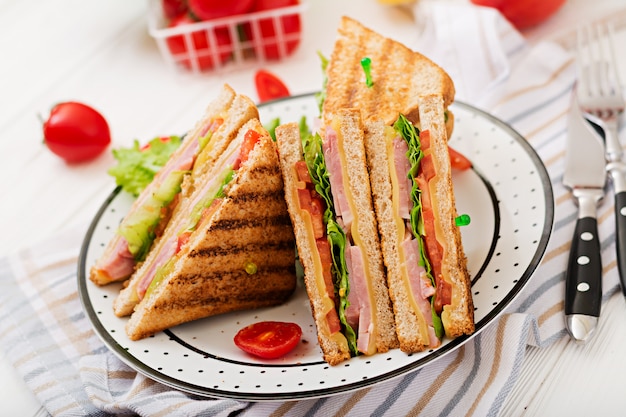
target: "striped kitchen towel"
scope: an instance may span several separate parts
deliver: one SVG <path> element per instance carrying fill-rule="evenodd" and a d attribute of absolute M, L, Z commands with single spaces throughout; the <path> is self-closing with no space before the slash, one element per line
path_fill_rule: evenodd
<path fill-rule="evenodd" d="M 564 276 L 576 209 L 568 193 L 561 185 L 565 147 L 566 115 L 574 79 L 573 57 L 555 44 L 543 43 L 531 46 L 498 14 L 491 10 L 468 5 L 419 2 L 418 11 L 427 23 L 419 43 L 409 45 L 431 57 L 448 71 L 457 84 L 458 99 L 486 110 L 510 124 L 524 136 L 543 159 L 553 183 L 556 209 L 554 231 L 542 263 L 525 289 L 503 315 L 466 344 L 417 371 L 356 391 L 319 399 L 254 403 L 232 400 L 204 398 L 178 391 L 154 381 L 131 369 L 110 352 L 95 334 L 78 298 L 76 268 L 79 250 L 86 228 L 69 229 L 49 240 L 0 260 L 0 347 L 51 415 L 83 415 L 254 416 L 360 416 L 364 415 L 497 416 L 518 377 L 528 344 L 544 348 L 565 335 L 563 312 Z M 600 233 L 604 238 L 602 247 L 605 277 L 605 299 L 618 289 L 611 205 L 605 203 L 600 212 Z"/>

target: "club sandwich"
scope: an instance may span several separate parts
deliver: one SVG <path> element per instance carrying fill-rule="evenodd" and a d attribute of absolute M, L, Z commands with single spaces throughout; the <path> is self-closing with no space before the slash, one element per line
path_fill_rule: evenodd
<path fill-rule="evenodd" d="M 248 97 L 236 94 L 232 88 L 225 84 L 219 94 L 208 106 L 203 117 L 186 136 L 181 145 L 157 173 L 152 181 L 140 194 L 119 226 L 114 237 L 107 245 L 102 255 L 90 270 L 90 279 L 99 286 L 128 279 L 138 266 L 145 258 L 153 243 L 162 233 L 180 199 L 181 185 L 186 177 L 196 178 L 204 173 L 211 167 L 213 162 L 236 135 L 240 127 L 249 120 L 258 116 L 258 111 L 254 104 Z"/>
<path fill-rule="evenodd" d="M 370 355 L 397 347 L 398 343 L 392 309 L 386 282 L 366 163 L 361 116 L 359 110 L 339 110 L 327 123 L 318 136 L 302 131 L 296 123 L 283 124 L 276 129 L 276 139 L 285 187 L 285 196 L 296 239 L 299 257 L 304 269 L 304 280 L 317 330 L 319 344 L 328 363 L 334 365 L 359 354 Z"/>
<path fill-rule="evenodd" d="M 231 311 L 271 306 L 284 303 L 296 288 L 294 236 L 283 194 L 283 184 L 275 144 L 258 120 L 254 118 L 244 124 L 225 150 L 216 157 L 207 172 L 192 181 L 190 177 L 183 183 L 182 198 L 163 234 L 114 301 L 114 313 L 119 316 L 131 316 L 125 328 L 130 339 L 137 340 L 182 323 Z"/>
<path fill-rule="evenodd" d="M 416 352 L 439 346 L 444 335 L 453 338 L 474 332 L 473 305 L 470 280 L 459 227 L 456 223 L 457 216 L 444 117 L 444 101 L 441 95 L 425 95 L 417 100 L 419 111 L 420 129 L 401 114 L 391 127 L 379 120 L 366 123 L 365 144 L 373 198 L 381 240 L 381 245 L 386 268 L 389 291 L 393 303 L 397 332 L 401 349 L 407 352 Z"/>

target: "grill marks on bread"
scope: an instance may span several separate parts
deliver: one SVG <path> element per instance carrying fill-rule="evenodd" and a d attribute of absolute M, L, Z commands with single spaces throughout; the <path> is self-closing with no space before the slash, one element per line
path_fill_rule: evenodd
<path fill-rule="evenodd" d="M 360 108 L 364 121 L 372 121 L 382 119 L 385 124 L 390 125 L 397 119 L 399 113 L 406 115 L 411 121 L 416 121 L 417 107 L 416 96 L 427 94 L 441 94 L 446 108 L 453 102 L 455 91 L 453 82 L 444 70 L 425 56 L 396 41 L 387 38 L 375 32 L 353 19 L 344 16 L 341 20 L 338 33 L 326 72 L 328 78 L 326 99 L 323 108 L 324 121 L 343 108 Z M 365 82 L 365 75 L 360 62 L 365 56 L 371 59 L 371 75 L 374 83 L 372 87 L 368 87 Z"/>
<path fill-rule="evenodd" d="M 249 155 L 248 159 L 237 170 L 232 180 L 224 189 L 224 196 L 212 216 L 199 224 L 179 253 L 172 269 L 149 297 L 144 298 L 129 321 L 126 329 L 130 338 L 135 340 L 184 322 L 227 312 L 277 305 L 287 300 L 296 288 L 295 267 L 295 240 L 283 193 L 283 181 L 279 166 L 276 148 L 268 134 L 264 133 Z M 256 119 L 250 127 L 263 133 L 260 123 Z"/>

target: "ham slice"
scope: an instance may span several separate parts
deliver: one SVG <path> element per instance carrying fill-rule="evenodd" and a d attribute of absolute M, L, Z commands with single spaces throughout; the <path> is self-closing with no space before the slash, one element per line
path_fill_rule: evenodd
<path fill-rule="evenodd" d="M 353 220 L 353 215 L 350 208 L 345 189 L 341 159 L 338 147 L 338 137 L 336 132 L 329 126 L 326 131 L 326 137 L 323 143 L 323 149 L 324 157 L 329 176 L 333 198 L 335 213 L 338 218 L 338 222 L 347 233 L 349 231 Z"/>
<path fill-rule="evenodd" d="M 136 263 L 133 256 L 128 249 L 128 243 L 125 238 L 118 236 L 114 243 L 111 252 L 106 256 L 100 259 L 96 267 L 99 274 L 105 274 L 107 281 L 115 281 L 129 276 L 133 273 Z"/>
<path fill-rule="evenodd" d="M 346 260 L 348 268 L 350 287 L 350 292 L 348 298 L 350 305 L 346 311 L 348 323 L 357 331 L 357 349 L 364 354 L 370 354 L 374 353 L 370 345 L 373 330 L 372 311 L 365 272 L 363 256 L 360 248 L 356 246 L 350 246 L 346 248 Z M 356 323 L 353 322 L 356 318 Z"/>
<path fill-rule="evenodd" d="M 183 147 L 176 157 L 169 160 L 157 173 L 152 181 L 132 206 L 125 218 L 132 218 L 132 214 L 142 209 L 147 203 L 153 201 L 150 198 L 158 189 L 164 181 L 172 172 L 179 171 L 186 171 L 192 168 L 195 158 L 199 150 L 199 144 L 197 140 L 193 141 L 190 140 L 182 144 Z M 103 255 L 94 266 L 98 273 L 106 275 L 110 281 L 119 281 L 125 279 L 133 273 L 136 262 L 129 250 L 127 240 L 122 236 L 116 235 L 112 244 L 115 250 L 107 251 Z"/>
<path fill-rule="evenodd" d="M 394 164 L 398 181 L 399 197 L 399 213 L 402 219 L 410 219 L 410 211 L 412 207 L 412 203 L 410 195 L 412 187 L 412 183 L 408 175 L 412 166 L 407 156 L 408 149 L 408 145 L 405 140 L 398 136 L 393 139 L 393 152 Z"/>
<path fill-rule="evenodd" d="M 419 241 L 411 236 L 403 241 L 401 246 L 405 256 L 405 261 L 410 289 L 414 299 L 428 327 L 430 344 L 429 342 L 429 347 L 435 347 L 439 346 L 440 342 L 435 333 L 433 325 L 431 305 L 428 298 L 435 294 L 435 289 L 429 279 L 424 268 L 419 265 L 420 255 Z"/>
<path fill-rule="evenodd" d="M 155 276 L 158 269 L 164 265 L 175 255 L 178 245 L 178 240 L 176 236 L 174 236 L 167 241 L 150 267 L 148 271 L 137 285 L 137 289 L 136 289 L 139 300 L 143 299 L 147 290 Z"/>

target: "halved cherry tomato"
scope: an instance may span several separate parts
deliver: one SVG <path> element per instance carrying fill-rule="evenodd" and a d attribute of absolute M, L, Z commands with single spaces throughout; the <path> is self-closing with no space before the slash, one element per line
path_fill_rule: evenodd
<path fill-rule="evenodd" d="M 252 324 L 243 328 L 235 335 L 234 340 L 235 345 L 247 353 L 266 359 L 275 359 L 284 356 L 295 348 L 298 344 L 302 335 L 302 330 L 297 324 L 288 322 L 267 321 Z"/>
<path fill-rule="evenodd" d="M 298 13 L 281 16 L 279 20 L 269 18 L 259 20 L 259 25 L 264 56 L 267 60 L 275 60 L 291 54 L 298 45 L 300 41 L 301 25 L 300 17 Z M 258 12 L 287 7 L 299 4 L 299 0 L 256 0 L 252 12 Z M 254 40 L 251 25 L 243 25 L 244 32 L 248 40 Z M 281 38 L 281 34 L 289 38 L 288 40 Z M 284 52 L 281 52 L 284 48 Z"/>
<path fill-rule="evenodd" d="M 290 96 L 290 92 L 286 86 L 277 76 L 266 70 L 258 70 L 255 76 L 255 84 L 260 103 L 267 101 Z"/>
<path fill-rule="evenodd" d="M 102 153 L 109 146 L 111 139 L 108 123 L 100 113 L 91 107 L 79 102 L 64 102 L 54 106 L 48 118 L 43 125 L 44 142 L 51 151 L 69 163 L 74 163 L 86 161 L 93 159 Z"/>
<path fill-rule="evenodd" d="M 452 148 L 453 147 L 448 146 L 448 149 L 452 168 L 459 170 L 466 170 L 472 168 L 472 162 L 466 157 L 461 153 Z"/>
<path fill-rule="evenodd" d="M 200 70 L 209 70 L 213 68 L 215 64 L 213 56 L 216 51 L 211 49 L 207 35 L 209 34 L 204 30 L 198 30 L 191 33 L 191 42 L 187 42 L 187 40 L 183 34 L 171 36 L 167 38 L 167 44 L 170 51 L 177 63 L 187 68 L 192 68 L 192 59 L 197 61 L 197 65 Z M 217 55 L 220 63 L 226 62 L 232 56 L 232 40 L 227 26 L 214 28 L 215 41 L 219 52 Z M 187 14 L 183 14 L 172 19 L 167 28 L 171 28 L 198 23 L 192 18 Z"/>
<path fill-rule="evenodd" d="M 252 8 L 254 0 L 239 0 L 235 1 L 231 0 L 189 0 L 186 2 L 191 13 L 201 20 L 209 20 L 229 16 L 243 14 L 249 12 Z"/>

